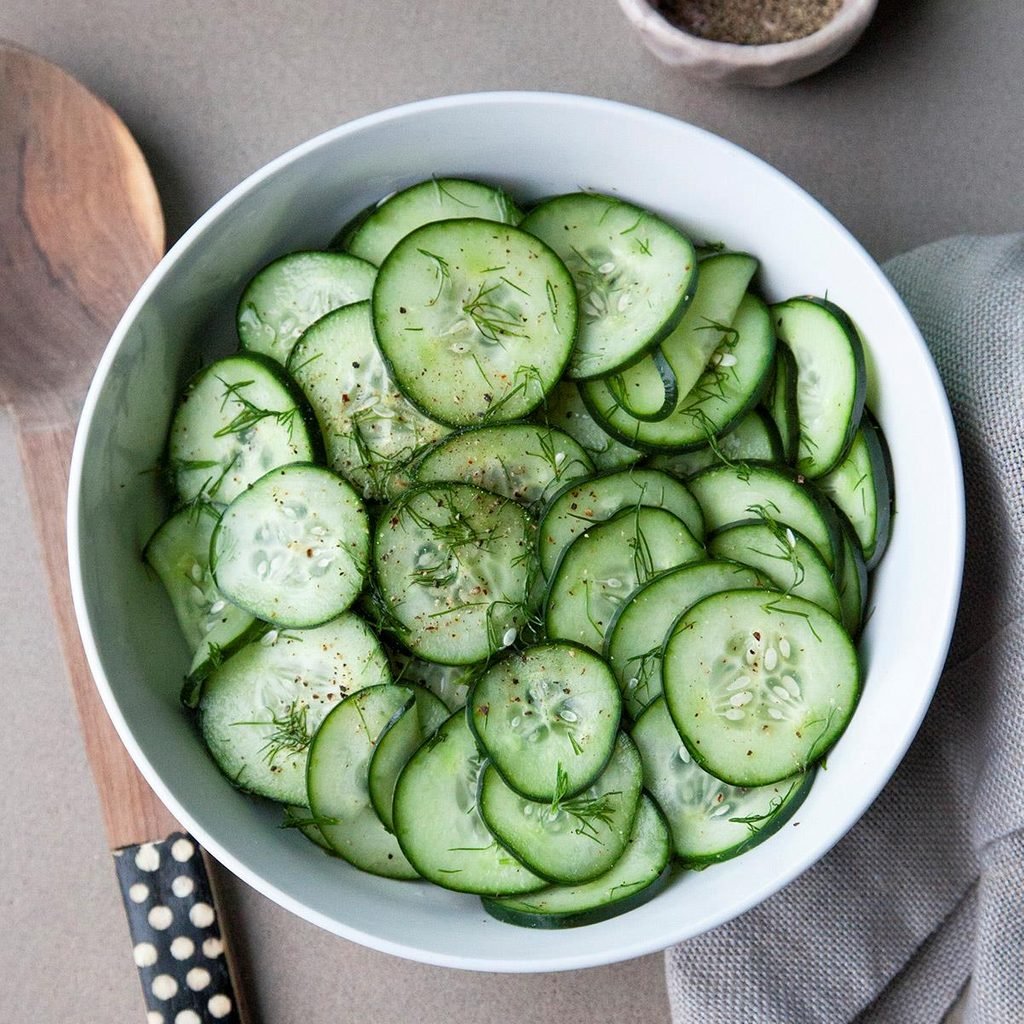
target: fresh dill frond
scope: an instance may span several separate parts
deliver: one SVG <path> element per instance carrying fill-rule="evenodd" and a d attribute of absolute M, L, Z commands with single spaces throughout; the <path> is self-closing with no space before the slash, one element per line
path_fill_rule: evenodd
<path fill-rule="evenodd" d="M 243 726 L 273 727 L 260 751 L 266 763 L 272 766 L 276 763 L 279 757 L 301 753 L 307 749 L 312 741 L 312 732 L 308 720 L 308 704 L 297 698 L 280 713 L 271 711 L 271 719 L 235 722 L 231 724 Z"/>
<path fill-rule="evenodd" d="M 272 419 L 287 428 L 290 437 L 294 427 L 295 420 L 299 413 L 298 405 L 282 410 L 267 409 L 259 406 L 243 394 L 243 389 L 256 382 L 252 380 L 230 383 L 218 377 L 225 389 L 222 396 L 221 411 L 226 411 L 229 402 L 235 402 L 243 408 L 227 423 L 213 434 L 214 439 L 234 434 L 241 434 L 251 429 L 263 420 Z"/>

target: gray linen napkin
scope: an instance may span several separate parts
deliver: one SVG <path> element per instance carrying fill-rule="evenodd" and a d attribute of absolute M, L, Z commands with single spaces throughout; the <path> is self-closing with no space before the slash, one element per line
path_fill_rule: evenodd
<path fill-rule="evenodd" d="M 1024 1023 L 1024 544 L 1024 235 L 989 238 L 966 237 L 934 243 L 892 260 L 884 267 L 925 335 L 944 381 L 958 429 L 967 497 L 967 558 L 960 610 L 947 665 L 921 731 L 893 779 L 861 821 L 823 860 L 771 899 L 725 926 L 670 949 L 665 956 L 668 987 L 675 1024 L 937 1024 L 971 976 L 967 1018 L 970 1024 Z"/>

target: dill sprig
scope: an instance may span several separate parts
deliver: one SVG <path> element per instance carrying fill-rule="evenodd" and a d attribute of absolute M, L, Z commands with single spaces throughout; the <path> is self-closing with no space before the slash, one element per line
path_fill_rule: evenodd
<path fill-rule="evenodd" d="M 512 386 L 499 398 L 491 403 L 480 418 L 481 423 L 485 424 L 496 417 L 505 407 L 518 398 L 524 396 L 528 404 L 530 402 L 529 393 L 531 385 L 535 388 L 537 393 L 544 395 L 544 385 L 543 378 L 538 368 L 531 364 L 517 367 L 512 376 Z M 493 383 L 487 378 L 489 384 Z"/>
<path fill-rule="evenodd" d="M 658 666 L 661 660 L 662 652 L 662 646 L 659 644 L 642 653 L 631 656 L 626 660 L 626 666 L 636 665 L 635 669 L 629 671 L 629 679 L 636 678 L 637 682 L 633 690 L 639 697 L 641 691 L 647 692 L 653 679 L 657 673 Z"/>
<path fill-rule="evenodd" d="M 435 177 L 432 179 L 437 198 L 439 205 L 442 201 L 442 195 L 459 205 L 471 209 L 475 209 L 476 205 L 465 200 L 456 195 L 449 189 L 445 187 L 441 181 Z"/>
<path fill-rule="evenodd" d="M 764 824 L 774 817 L 785 801 L 792 793 L 795 783 L 791 784 L 785 795 L 775 795 L 769 803 L 768 808 L 764 813 L 744 816 L 730 817 L 728 822 L 746 825 L 752 835 L 756 834 Z"/>
<path fill-rule="evenodd" d="M 451 283 L 451 276 L 449 264 L 443 257 L 422 248 L 418 248 L 418 252 L 432 261 L 434 265 L 438 278 L 438 289 L 433 298 L 429 301 L 428 305 L 435 305 L 441 296 L 443 292 L 445 285 Z"/>
<path fill-rule="evenodd" d="M 252 380 L 230 383 L 219 377 L 217 378 L 224 386 L 225 390 L 222 396 L 221 411 L 225 411 L 229 402 L 235 402 L 243 408 L 226 424 L 213 434 L 214 439 L 234 434 L 242 434 L 266 419 L 272 419 L 287 428 L 290 437 L 294 427 L 295 420 L 299 413 L 298 405 L 282 410 L 265 409 L 259 406 L 242 393 L 243 389 L 256 382 Z"/>
<path fill-rule="evenodd" d="M 490 342 L 500 345 L 503 338 L 527 338 L 528 334 L 523 330 L 521 317 L 512 308 L 502 305 L 493 298 L 494 293 L 501 288 L 501 283 L 487 284 L 482 281 L 475 295 L 467 302 L 463 304 L 463 311 L 471 318 L 480 334 Z"/>
<path fill-rule="evenodd" d="M 642 584 L 654 574 L 655 568 L 653 555 L 647 538 L 641 526 L 641 511 L 643 507 L 638 503 L 634 510 L 634 535 L 626 540 L 631 549 L 635 576 L 637 585 Z"/>
<path fill-rule="evenodd" d="M 770 601 L 761 606 L 763 611 L 785 615 L 789 615 L 803 618 L 806 622 L 812 634 L 819 643 L 823 640 L 815 629 L 809 613 L 792 608 L 784 606 L 785 597 L 781 594 L 779 599 Z"/>
<path fill-rule="evenodd" d="M 198 490 L 194 498 L 190 499 L 190 503 L 203 503 L 208 500 L 214 499 L 227 476 L 241 456 L 241 449 L 234 451 L 231 457 L 221 468 L 219 474 L 208 476 Z M 204 469 L 209 467 L 201 464 L 204 460 L 194 460 L 191 468 L 197 468 Z M 191 460 L 173 460 L 172 466 L 178 466 Z M 211 467 L 221 466 L 219 462 L 214 461 Z"/>
<path fill-rule="evenodd" d="M 550 813 L 552 817 L 562 812 L 570 816 L 576 823 L 575 833 L 601 843 L 599 826 L 603 825 L 610 829 L 613 825 L 616 802 L 614 798 L 621 797 L 621 791 L 612 791 L 596 796 L 582 795 L 566 800 L 569 782 L 568 776 L 559 761 L 556 767 L 556 782 L 554 794 L 550 806 Z"/>
<path fill-rule="evenodd" d="M 280 756 L 301 753 L 309 747 L 313 737 L 308 721 L 308 705 L 297 697 L 282 713 L 275 713 L 268 707 L 272 717 L 268 720 L 240 721 L 231 724 L 246 726 L 273 727 L 260 751 L 267 764 L 273 766 Z"/>
<path fill-rule="evenodd" d="M 757 549 L 751 549 L 756 553 L 768 558 L 788 562 L 792 568 L 793 580 L 785 592 L 787 595 L 802 584 L 806 576 L 806 570 L 797 552 L 796 536 L 791 528 L 779 522 L 763 504 L 756 504 L 748 507 L 747 511 L 753 512 L 768 530 L 778 546 L 778 551 L 774 552 Z"/>

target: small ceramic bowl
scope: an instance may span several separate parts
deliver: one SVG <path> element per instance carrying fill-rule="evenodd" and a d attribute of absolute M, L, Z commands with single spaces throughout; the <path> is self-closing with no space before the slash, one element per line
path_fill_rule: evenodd
<path fill-rule="evenodd" d="M 759 86 L 780 86 L 814 74 L 846 54 L 859 39 L 875 11 L 877 0 L 845 0 L 837 14 L 821 29 L 807 36 L 787 42 L 757 45 L 745 45 L 709 40 L 689 33 L 669 22 L 649 0 L 618 0 L 620 6 L 648 49 L 664 62 L 677 67 L 694 78 L 718 83 Z"/>
<path fill-rule="evenodd" d="M 379 950 L 438 965 L 488 971 L 551 971 L 589 967 L 650 953 L 730 919 L 769 896 L 823 855 L 856 821 L 886 783 L 918 728 L 943 665 L 957 603 L 964 542 L 963 498 L 958 449 L 943 389 L 922 337 L 880 268 L 829 213 L 782 174 L 731 143 L 675 119 L 604 100 L 542 93 L 495 93 L 428 100 L 371 115 L 312 139 L 259 170 L 214 206 L 178 242 L 143 285 L 110 341 L 85 404 L 72 465 L 68 519 L 71 579 L 83 642 L 98 688 L 124 743 L 158 796 L 213 855 L 253 887 L 310 922 Z M 871 617 L 863 634 L 864 690 L 857 712 L 792 824 L 740 858 L 680 876 L 649 903 L 613 920 L 565 931 L 522 929 L 487 917 L 477 899 L 423 884 L 373 877 L 325 855 L 294 830 L 280 828 L 280 808 L 240 793 L 217 771 L 177 698 L 190 657 L 163 589 L 139 557 L 143 543 L 168 511 L 155 474 L 181 382 L 202 362 L 237 346 L 234 313 L 241 288 L 258 268 L 285 251 L 325 246 L 338 227 L 381 196 L 427 177 L 451 174 L 478 177 L 503 186 L 524 202 L 583 187 L 619 196 L 657 211 L 698 239 L 721 239 L 760 258 L 759 287 L 771 301 L 802 293 L 825 294 L 846 309 L 863 333 L 869 361 L 868 402 L 888 433 L 899 503 L 888 553 L 874 576 Z"/>

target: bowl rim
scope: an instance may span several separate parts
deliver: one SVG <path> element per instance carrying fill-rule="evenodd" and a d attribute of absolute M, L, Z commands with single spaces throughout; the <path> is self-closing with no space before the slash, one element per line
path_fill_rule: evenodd
<path fill-rule="evenodd" d="M 569 106 L 608 110 L 637 121 L 681 126 L 760 165 L 759 170 L 772 177 L 801 203 L 810 204 L 829 224 L 893 300 L 905 330 L 926 355 L 928 384 L 945 397 L 945 390 L 923 338 L 900 297 L 872 257 L 826 207 L 775 167 L 737 144 L 679 118 L 618 101 L 563 92 L 510 90 L 463 93 L 413 101 L 370 113 L 324 131 L 280 154 L 224 194 L 180 237 L 141 285 L 113 332 L 96 369 L 82 409 L 71 460 L 67 512 L 67 536 L 70 578 L 75 613 L 86 657 L 97 689 L 119 736 L 148 784 L 172 813 L 218 861 L 253 888 L 294 914 L 329 931 L 378 951 L 437 966 L 502 973 L 554 972 L 606 965 L 657 952 L 730 920 L 766 899 L 821 859 L 860 819 L 891 778 L 918 731 L 935 692 L 952 636 L 962 580 L 965 539 L 965 504 L 960 453 L 948 400 L 942 403 L 942 422 L 934 424 L 933 442 L 946 445 L 955 488 L 949 513 L 956 546 L 951 589 L 936 625 L 944 642 L 929 650 L 921 676 L 927 679 L 913 711 L 894 732 L 894 742 L 870 785 L 846 809 L 841 827 L 818 839 L 785 869 L 750 893 L 739 909 L 730 906 L 706 918 L 698 933 L 681 926 L 674 935 L 639 936 L 605 950 L 602 955 L 567 953 L 511 960 L 444 953 L 379 937 L 331 917 L 267 881 L 218 842 L 170 792 L 129 728 L 105 671 L 92 627 L 82 568 L 80 523 L 84 464 L 91 425 L 113 362 L 141 309 L 174 265 L 188 253 L 195 242 L 239 200 L 282 169 L 335 140 L 387 122 L 445 108 L 503 105 Z"/>

